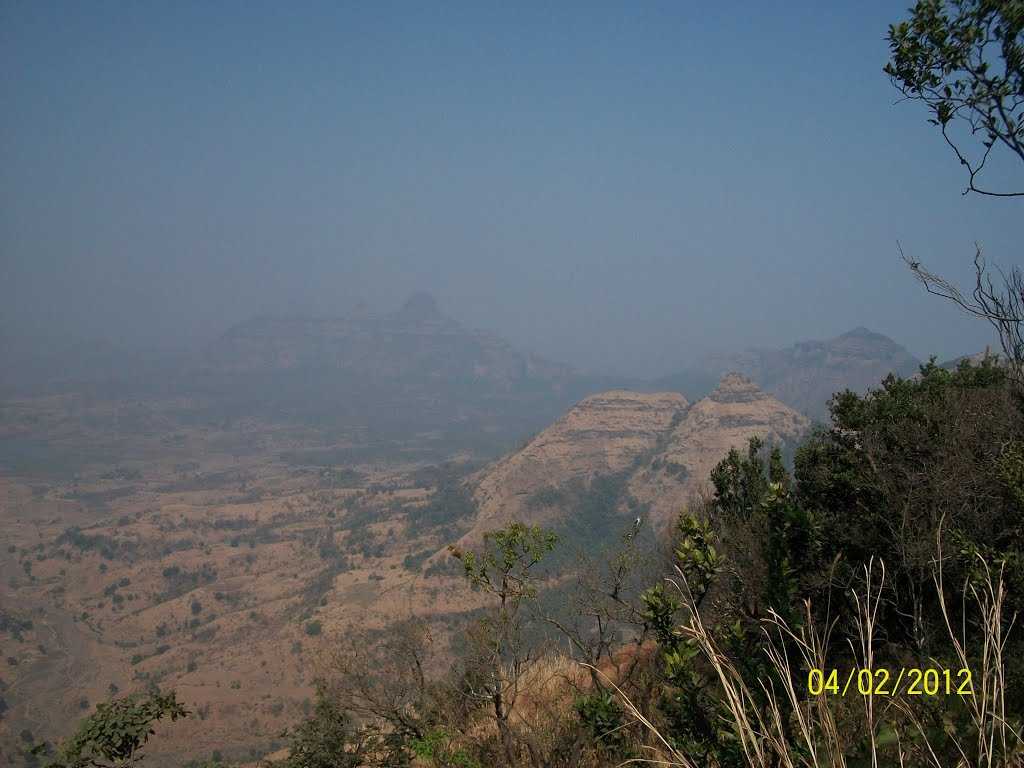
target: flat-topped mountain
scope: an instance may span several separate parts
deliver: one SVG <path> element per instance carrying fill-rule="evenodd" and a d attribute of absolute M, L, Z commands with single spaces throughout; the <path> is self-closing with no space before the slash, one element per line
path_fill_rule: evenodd
<path fill-rule="evenodd" d="M 459 444 L 481 440 L 504 444 L 551 421 L 571 403 L 601 387 L 598 383 L 571 368 L 520 350 L 494 333 L 471 329 L 444 314 L 430 295 L 419 293 L 394 311 L 376 315 L 362 311 L 339 317 L 297 317 L 261 316 L 236 326 L 204 350 L 199 364 L 191 372 L 188 383 L 202 394 L 214 397 L 220 408 L 235 409 L 239 414 L 269 413 L 370 430 L 379 437 L 399 439 L 430 432 L 459 433 Z"/>
<path fill-rule="evenodd" d="M 739 371 L 759 384 L 764 390 L 805 414 L 823 421 L 828 419 L 827 403 L 834 393 L 847 389 L 862 392 L 879 383 L 889 372 L 908 377 L 917 372 L 920 362 L 903 347 L 887 336 L 859 327 L 832 339 L 804 341 L 782 349 L 752 349 L 738 355 L 719 355 L 706 357 L 700 368 L 717 375 L 729 370 Z"/>
<path fill-rule="evenodd" d="M 583 400 L 518 451 L 486 467 L 470 481 L 479 515 L 463 543 L 472 542 L 486 531 L 518 520 L 558 527 L 574 517 L 573 526 L 593 529 L 626 523 L 633 514 L 649 518 L 656 529 L 668 525 L 690 498 L 705 488 L 711 468 L 733 447 L 743 448 L 753 435 L 775 444 L 794 443 L 809 428 L 809 419 L 762 391 L 743 375 L 728 373 L 710 395 L 691 405 L 679 393 L 640 393 L 617 390 L 594 395 Z M 577 519 L 582 514 L 601 514 L 602 520 Z"/>
<path fill-rule="evenodd" d="M 573 375 L 572 369 L 514 349 L 510 343 L 493 334 L 468 328 L 443 314 L 430 294 L 414 294 L 397 311 L 376 315 L 361 312 L 341 317 L 295 317 L 261 316 L 231 328 L 203 354 L 203 366 L 214 371 L 247 373 L 303 369 L 325 371 L 347 371 L 368 378 L 422 377 L 451 381 L 488 381 L 511 389 L 520 381 L 532 379 L 552 380 Z"/>

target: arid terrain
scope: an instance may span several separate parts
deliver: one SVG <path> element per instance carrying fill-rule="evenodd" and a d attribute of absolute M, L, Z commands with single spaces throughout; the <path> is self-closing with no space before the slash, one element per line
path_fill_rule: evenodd
<path fill-rule="evenodd" d="M 163 433 L 156 424 L 131 432 L 112 432 L 120 407 L 90 406 L 71 396 L 8 402 L 3 427 L 6 436 L 26 431 L 72 460 L 94 442 L 106 460 L 69 464 L 67 476 L 36 471 L 10 472 L 0 478 L 3 548 L 3 724 L 4 750 L 13 751 L 26 728 L 34 738 L 58 738 L 93 704 L 114 693 L 154 683 L 175 687 L 200 716 L 175 726 L 159 756 L 201 756 L 215 749 L 238 758 L 254 757 L 277 746 L 272 738 L 309 707 L 318 650 L 349 627 L 374 628 L 414 615 L 430 617 L 443 636 L 474 603 L 474 597 L 445 566 L 447 542 L 472 538 L 513 518 L 557 527 L 577 512 L 575 495 L 611 477 L 615 492 L 602 502 L 611 518 L 609 532 L 640 509 L 660 527 L 699 489 L 715 460 L 753 434 L 780 441 L 797 438 L 807 420 L 733 375 L 712 396 L 690 406 L 680 393 L 646 394 L 612 391 L 587 398 L 518 451 L 475 473 L 468 457 L 441 466 L 399 461 L 347 465 L 299 463 L 319 437 L 312 431 L 249 420 L 225 429 L 199 425 Z"/>
<path fill-rule="evenodd" d="M 406 465 L 348 467 L 296 465 L 278 458 L 312 437 L 266 424 L 250 423 L 225 430 L 198 428 L 162 435 L 122 437 L 132 461 L 81 465 L 66 479 L 36 474 L 9 474 L 0 479 L 3 541 L 2 635 L 5 753 L 26 728 L 40 738 L 62 737 L 89 706 L 116 692 L 156 683 L 176 687 L 200 716 L 178 727 L 167 747 L 175 756 L 268 749 L 266 735 L 278 733 L 307 707 L 312 681 L 311 665 L 320 642 L 349 626 L 374 627 L 426 609 L 436 619 L 466 607 L 466 595 L 441 575 L 424 580 L 418 564 L 444 543 L 435 524 L 418 520 L 417 510 L 430 511 L 437 484 L 464 470 L 458 464 L 432 472 Z M 89 433 L 58 436 L 60 421 L 74 404 L 59 399 L 20 403 L 17 416 L 7 410 L 6 431 L 22 423 L 55 422 L 46 440 L 89 441 Z"/>
<path fill-rule="evenodd" d="M 174 726 L 153 748 L 153 763 L 219 754 L 249 760 L 277 749 L 282 732 L 309 710 L 320 653 L 353 628 L 372 631 L 412 616 L 429 619 L 442 646 L 478 604 L 445 547 L 476 547 L 485 532 L 517 519 L 554 529 L 579 552 L 595 551 L 639 517 L 649 535 L 659 535 L 694 496 L 707 490 L 708 472 L 726 453 L 756 435 L 787 450 L 809 429 L 809 419 L 737 373 L 726 374 L 707 395 L 595 388 L 602 382 L 520 354 L 498 338 L 467 331 L 440 314 L 430 298 L 416 297 L 394 314 L 343 321 L 257 321 L 235 328 L 167 381 L 125 388 L 62 384 L 9 396 L 0 408 L 0 644 L 1 750 L 13 756 L 38 740 L 59 740 L 98 700 L 155 684 L 174 688 L 198 715 Z M 828 387 L 863 368 L 885 366 L 863 345 L 834 366 Z M 537 432 L 534 425 L 561 407 L 562 415 Z M 586 395 L 567 408 L 574 390 Z"/>

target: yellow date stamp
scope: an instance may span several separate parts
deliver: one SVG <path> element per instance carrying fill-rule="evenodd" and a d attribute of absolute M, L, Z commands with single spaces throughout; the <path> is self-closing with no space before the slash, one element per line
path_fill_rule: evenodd
<path fill-rule="evenodd" d="M 960 669 L 938 668 L 904 668 L 896 670 L 885 668 L 853 668 L 847 674 L 837 669 L 809 669 L 807 683 L 808 692 L 814 696 L 844 696 L 848 695 L 875 696 L 895 696 L 899 695 L 916 696 L 973 696 L 971 669 L 965 668 Z"/>

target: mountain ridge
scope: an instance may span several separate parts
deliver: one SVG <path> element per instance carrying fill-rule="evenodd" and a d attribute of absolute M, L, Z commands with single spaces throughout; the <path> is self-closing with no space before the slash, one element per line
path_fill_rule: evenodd
<path fill-rule="evenodd" d="M 777 444 L 794 442 L 810 428 L 808 419 L 765 392 L 739 373 L 728 373 L 711 394 L 694 403 L 675 392 L 647 393 L 617 390 L 595 394 L 579 402 L 519 450 L 505 456 L 476 473 L 468 482 L 479 513 L 458 546 L 471 546 L 487 531 L 515 520 L 558 527 L 581 505 L 579 496 L 603 479 L 614 478 L 613 515 L 627 523 L 630 513 L 649 517 L 655 530 L 667 527 L 692 496 L 704 490 L 712 467 L 733 447 L 742 448 L 752 436 Z"/>
<path fill-rule="evenodd" d="M 887 336 L 863 326 L 858 326 L 833 338 L 801 341 L 782 348 L 751 348 L 737 354 L 707 354 L 696 368 L 705 375 L 718 376 L 730 370 L 742 373 L 783 402 L 816 420 L 827 421 L 829 417 L 827 403 L 835 393 L 847 389 L 863 392 L 879 383 L 889 373 L 912 377 L 922 363 L 902 346 Z"/>

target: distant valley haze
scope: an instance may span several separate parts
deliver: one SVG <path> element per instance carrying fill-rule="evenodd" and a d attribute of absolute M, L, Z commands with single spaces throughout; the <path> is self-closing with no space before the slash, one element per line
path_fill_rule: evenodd
<path fill-rule="evenodd" d="M 262 314 L 233 326 L 214 340 L 189 351 L 131 351 L 59 340 L 40 343 L 7 341 L 2 353 L 10 363 L 0 375 L 0 386 L 13 396 L 86 390 L 102 397 L 199 397 L 219 412 L 241 415 L 255 413 L 381 430 L 395 439 L 418 430 L 451 428 L 453 424 L 516 437 L 541 428 L 579 398 L 610 388 L 681 392 L 695 400 L 709 393 L 726 373 L 741 372 L 805 415 L 827 422 L 829 397 L 846 388 L 864 392 L 890 373 L 911 377 L 922 363 L 894 340 L 861 326 L 830 339 L 803 340 L 780 349 L 750 348 L 734 354 L 721 349 L 695 358 L 659 378 L 589 371 L 524 350 L 492 332 L 470 328 L 442 310 L 432 295 L 418 291 L 391 312 L 372 312 L 364 305 L 346 315 Z"/>

